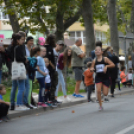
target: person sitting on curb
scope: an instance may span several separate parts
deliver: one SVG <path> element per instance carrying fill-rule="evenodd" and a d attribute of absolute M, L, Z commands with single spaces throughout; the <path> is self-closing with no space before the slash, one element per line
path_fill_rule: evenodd
<path fill-rule="evenodd" d="M 4 101 L 2 96 L 6 94 L 5 86 L 1 84 L 0 85 L 0 122 L 5 121 L 6 123 L 9 119 L 7 116 L 10 105 L 10 104 L 11 103 L 7 102 Z"/>

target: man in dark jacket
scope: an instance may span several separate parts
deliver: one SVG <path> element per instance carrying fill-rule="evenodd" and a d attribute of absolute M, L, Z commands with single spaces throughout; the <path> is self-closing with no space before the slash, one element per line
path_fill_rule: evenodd
<path fill-rule="evenodd" d="M 119 63 L 119 59 L 116 55 L 113 55 L 109 57 L 108 55 L 109 60 L 110 58 L 111 60 L 115 65 L 115 67 L 110 69 L 109 68 L 109 73 L 111 80 L 111 97 L 114 97 L 114 92 L 117 76 L 118 78 L 118 68 L 117 64 Z"/>

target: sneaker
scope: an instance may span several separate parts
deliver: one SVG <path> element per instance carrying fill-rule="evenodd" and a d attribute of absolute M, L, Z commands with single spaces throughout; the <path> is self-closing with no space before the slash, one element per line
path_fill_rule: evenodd
<path fill-rule="evenodd" d="M 28 110 L 30 109 L 24 106 L 17 106 L 16 109 L 18 111 L 23 111 Z"/>
<path fill-rule="evenodd" d="M 42 103 L 41 106 L 44 107 L 49 107 L 44 103 Z"/>
<path fill-rule="evenodd" d="M 41 106 L 42 104 L 42 102 L 38 102 L 38 104 L 36 105 Z"/>
<path fill-rule="evenodd" d="M 5 116 L 8 121 L 10 121 L 10 118 L 7 116 Z"/>
<path fill-rule="evenodd" d="M 91 99 L 89 100 L 87 101 L 89 102 L 95 102 Z"/>
<path fill-rule="evenodd" d="M 114 98 L 114 95 L 111 95 L 112 98 Z"/>
<path fill-rule="evenodd" d="M 52 104 L 48 102 L 44 103 L 49 107 L 52 107 Z"/>
<path fill-rule="evenodd" d="M 55 103 L 59 105 L 63 103 L 56 100 L 54 100 L 54 104 Z"/>
<path fill-rule="evenodd" d="M 66 103 L 67 102 L 71 102 L 71 99 L 69 97 L 65 97 L 67 98 L 64 98 L 63 102 Z"/>
<path fill-rule="evenodd" d="M 7 122 L 9 121 L 7 119 L 5 115 L 3 118 L 2 116 L 2 121 Z"/>
<path fill-rule="evenodd" d="M 37 109 L 37 107 L 31 104 L 29 104 L 31 108 L 32 107 L 33 109 Z"/>
<path fill-rule="evenodd" d="M 58 107 L 57 106 L 57 104 L 55 103 L 51 103 L 51 106 L 54 108 Z"/>
<path fill-rule="evenodd" d="M 25 104 L 26 107 L 32 109 L 34 108 L 31 106 L 27 103 L 28 104 Z"/>
<path fill-rule="evenodd" d="M 74 96 L 77 98 L 83 98 L 85 97 L 79 94 Z"/>
<path fill-rule="evenodd" d="M 10 111 L 11 110 L 15 110 L 15 105 L 11 105 Z"/>
<path fill-rule="evenodd" d="M 105 97 L 104 102 L 109 102 L 109 100 L 110 99 L 106 98 Z"/>
<path fill-rule="evenodd" d="M 103 109 L 103 107 L 99 107 L 99 111 L 102 111 Z"/>
<path fill-rule="evenodd" d="M 75 93 L 71 96 L 75 97 L 77 95 Z"/>

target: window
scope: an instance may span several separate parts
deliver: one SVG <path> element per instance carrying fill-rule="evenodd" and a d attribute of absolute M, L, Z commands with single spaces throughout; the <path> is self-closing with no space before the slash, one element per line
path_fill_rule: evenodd
<path fill-rule="evenodd" d="M 2 11 L 2 7 L 0 10 L 0 20 L 5 20 L 9 19 L 9 16 Z"/>
<path fill-rule="evenodd" d="M 109 42 L 106 42 L 107 39 L 104 33 L 99 31 L 95 31 L 95 35 L 96 41 L 102 41 L 104 45 L 109 45 Z"/>
<path fill-rule="evenodd" d="M 81 38 L 82 39 L 82 43 L 85 44 L 86 44 L 86 32 L 84 31 L 71 31 L 70 33 L 69 31 L 70 40 L 72 40 L 75 44 L 76 39 Z M 96 41 L 102 41 L 104 45 L 109 45 L 109 42 L 106 42 L 107 39 L 104 33 L 99 31 L 95 31 L 95 35 Z"/>
<path fill-rule="evenodd" d="M 75 41 L 79 38 L 83 39 L 82 40 L 82 43 L 85 44 L 86 44 L 86 40 L 85 31 L 72 31 L 74 32 L 69 32 L 70 41 L 71 39 L 75 44 Z"/>

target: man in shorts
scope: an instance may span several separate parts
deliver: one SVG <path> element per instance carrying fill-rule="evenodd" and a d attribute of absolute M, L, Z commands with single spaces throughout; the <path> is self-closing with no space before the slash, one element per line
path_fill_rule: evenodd
<path fill-rule="evenodd" d="M 72 47 L 72 67 L 75 74 L 75 82 L 76 80 L 75 90 L 73 96 L 77 98 L 81 98 L 85 97 L 79 94 L 80 85 L 82 81 L 82 77 L 83 71 L 82 69 L 83 65 L 83 58 L 87 55 L 81 50 L 80 46 L 82 45 L 82 41 L 79 37 L 79 39 L 77 39 L 75 43 Z"/>

